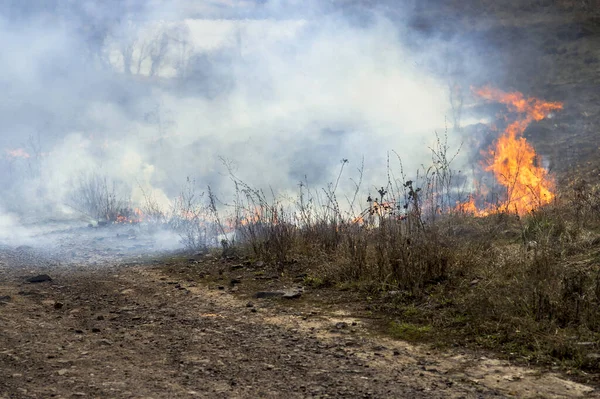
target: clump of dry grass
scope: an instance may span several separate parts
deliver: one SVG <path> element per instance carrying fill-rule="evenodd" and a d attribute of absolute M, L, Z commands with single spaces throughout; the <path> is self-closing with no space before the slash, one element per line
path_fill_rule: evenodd
<path fill-rule="evenodd" d="M 237 195 L 229 225 L 235 233 L 235 245 L 239 251 L 249 250 L 252 256 L 277 266 L 281 272 L 286 272 L 286 265 L 299 260 L 308 274 L 307 282 L 315 286 L 355 287 L 366 291 L 370 297 L 381 298 L 379 309 L 400 318 L 397 325 L 414 327 L 422 336 L 441 344 L 464 343 L 496 349 L 527 361 L 548 361 L 588 369 L 598 368 L 596 353 L 600 353 L 600 199 L 600 187 L 580 180 L 561 186 L 553 203 L 521 216 L 507 212 L 497 212 L 485 217 L 477 217 L 453 210 L 453 197 L 459 196 L 445 143 L 439 141 L 431 167 L 423 170 L 414 180 L 391 179 L 367 210 L 358 214 L 341 211 L 334 183 L 317 195 L 302 184 L 299 198 L 292 200 L 254 190 L 236 178 Z"/>
<path fill-rule="evenodd" d="M 195 180 L 188 177 L 180 192 L 171 202 L 170 206 L 166 209 L 158 204 L 156 200 L 142 189 L 144 200 L 142 210 L 145 226 L 153 230 L 162 229 L 173 231 L 179 235 L 181 243 L 188 252 L 205 252 L 217 246 L 219 237 L 224 233 L 219 227 L 219 220 L 214 218 L 215 199 L 210 190 L 207 196 L 199 190 Z"/>
<path fill-rule="evenodd" d="M 560 186 L 554 202 L 521 216 L 507 212 L 497 212 L 483 218 L 455 211 L 456 199 L 463 197 L 451 167 L 452 159 L 445 140 L 438 138 L 430 166 L 424 168 L 412 179 L 396 178 L 389 168 L 387 185 L 378 190 L 379 197 L 369 199 L 367 209 L 355 209 L 362 179 L 357 179 L 356 193 L 347 200 L 347 207 L 340 204 L 337 186 L 347 161 L 342 161 L 339 180 L 321 190 L 313 190 L 303 181 L 296 198 L 287 198 L 250 187 L 232 174 L 236 195 L 231 203 L 222 203 L 209 188 L 207 197 L 197 193 L 194 182 L 189 181 L 169 212 L 161 213 L 149 205 L 166 226 L 179 232 L 186 247 L 191 250 L 205 250 L 222 244 L 224 257 L 236 253 L 246 253 L 286 273 L 289 265 L 305 269 L 308 283 L 314 286 L 354 287 L 380 300 L 375 307 L 398 319 L 393 325 L 394 335 L 425 339 L 442 344 L 464 343 L 504 351 L 510 356 L 529 361 L 542 361 L 595 370 L 600 368 L 600 272 L 600 186 L 579 179 Z M 102 181 L 93 180 L 82 193 L 108 193 Z M 95 201 L 113 207 L 110 195 L 102 194 L 109 200 Z M 97 198 L 87 194 L 81 198 Z"/>
<path fill-rule="evenodd" d="M 395 304 L 384 308 L 404 315 L 403 309 L 418 309 L 404 321 L 432 325 L 439 341 L 445 343 L 466 342 L 503 351 L 522 360 L 560 363 L 568 366 L 597 370 L 600 333 L 600 222 L 597 207 L 596 188 L 581 182 L 576 182 L 568 187 L 564 187 L 554 203 L 522 217 L 502 213 L 480 218 L 458 215 L 449 216 L 438 223 L 438 235 L 444 244 L 448 261 L 446 279 L 426 286 L 422 296 L 399 296 Z"/>
<path fill-rule="evenodd" d="M 116 222 L 120 216 L 129 217 L 133 212 L 129 198 L 122 194 L 121 184 L 120 183 L 94 173 L 88 174 L 81 173 L 78 177 L 72 184 L 71 190 L 68 199 L 68 203 L 73 209 L 94 220 L 102 222 Z"/>

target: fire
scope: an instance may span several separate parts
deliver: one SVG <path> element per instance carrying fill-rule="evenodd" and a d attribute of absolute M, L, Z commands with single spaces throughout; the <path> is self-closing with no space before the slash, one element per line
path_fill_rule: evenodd
<path fill-rule="evenodd" d="M 396 200 L 386 201 L 376 201 L 368 200 L 370 206 L 358 215 L 351 220 L 351 224 L 357 224 L 363 226 L 373 225 L 376 219 L 375 216 L 377 216 L 377 219 L 386 218 L 399 220 L 403 220 L 407 217 L 400 212 Z"/>
<path fill-rule="evenodd" d="M 135 208 L 130 211 L 126 212 L 125 211 L 126 215 L 118 214 L 116 218 L 115 223 L 122 224 L 134 224 L 141 223 L 144 218 L 143 212 L 139 208 Z"/>
<path fill-rule="evenodd" d="M 195 210 L 180 210 L 177 216 L 182 219 L 190 221 L 193 221 L 199 219 L 199 212 Z"/>
<path fill-rule="evenodd" d="M 456 206 L 455 211 L 466 214 L 478 216 L 482 217 L 490 215 L 490 211 L 486 210 L 482 210 L 478 209 L 476 202 L 476 198 L 471 194 L 468 201 L 460 203 Z"/>
<path fill-rule="evenodd" d="M 507 93 L 501 90 L 489 87 L 485 87 L 474 90 L 475 94 L 489 101 L 494 101 L 507 105 L 509 111 L 518 114 L 517 119 L 509 124 L 497 141 L 488 151 L 484 164 L 485 170 L 493 173 L 496 179 L 504 188 L 504 199 L 499 205 L 495 206 L 495 210 L 515 212 L 520 215 L 540 206 L 550 203 L 554 197 L 554 180 L 547 170 L 540 165 L 539 157 L 532 146 L 522 135 L 531 122 L 542 120 L 554 111 L 561 110 L 564 106 L 558 102 L 548 102 L 535 98 L 525 98 L 522 93 L 516 92 Z M 491 206 L 484 210 L 479 209 L 475 204 L 475 200 L 472 196 L 466 204 L 460 204 L 458 209 L 481 216 L 491 213 Z"/>
<path fill-rule="evenodd" d="M 253 210 L 245 210 L 239 218 L 238 216 L 238 223 L 242 226 L 259 223 L 263 219 L 263 213 L 261 207 L 255 206 Z"/>
<path fill-rule="evenodd" d="M 355 217 L 351 222 L 352 224 L 356 224 L 363 225 L 366 223 L 364 217 L 359 215 L 360 216 Z"/>
<path fill-rule="evenodd" d="M 13 149 L 5 150 L 5 151 L 8 157 L 13 158 L 20 158 L 27 159 L 31 157 L 31 155 L 26 151 L 22 148 L 15 148 L 17 149 Z"/>

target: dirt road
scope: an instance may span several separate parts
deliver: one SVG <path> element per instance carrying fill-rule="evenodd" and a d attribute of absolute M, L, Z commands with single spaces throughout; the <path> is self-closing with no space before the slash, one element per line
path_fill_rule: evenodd
<path fill-rule="evenodd" d="M 83 397 L 112 398 L 279 398 L 330 397 L 411 398 L 574 397 L 597 397 L 592 388 L 532 369 L 526 369 L 470 353 L 442 353 L 385 338 L 373 333 L 367 322 L 344 311 L 323 310 L 310 304 L 310 292 L 303 295 L 304 306 L 290 306 L 292 302 L 279 299 L 247 299 L 228 287 L 215 287 L 186 279 L 177 279 L 161 265 L 82 266 L 76 269 L 57 266 L 16 265 L 5 255 L 0 261 L 0 398 L 60 398 Z M 28 277 L 46 273 L 52 281 L 29 283 Z"/>

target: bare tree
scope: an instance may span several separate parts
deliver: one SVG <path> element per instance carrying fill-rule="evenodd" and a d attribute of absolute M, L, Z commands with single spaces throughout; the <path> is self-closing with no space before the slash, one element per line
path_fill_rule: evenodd
<path fill-rule="evenodd" d="M 188 25 L 179 25 L 170 30 L 168 35 L 171 42 L 174 60 L 174 66 L 177 71 L 177 75 L 180 77 L 188 76 L 190 61 L 193 55 L 193 46 L 189 39 L 190 37 L 190 31 Z"/>
<path fill-rule="evenodd" d="M 166 32 L 160 31 L 157 35 L 151 46 L 149 54 L 151 63 L 150 62 L 150 67 L 149 76 L 155 76 L 159 70 L 163 62 L 168 50 L 169 44 L 169 37 Z"/>

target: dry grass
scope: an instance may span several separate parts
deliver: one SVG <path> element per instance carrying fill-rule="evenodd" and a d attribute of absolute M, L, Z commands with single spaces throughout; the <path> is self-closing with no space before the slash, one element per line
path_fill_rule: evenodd
<path fill-rule="evenodd" d="M 455 184 L 447 149 L 443 140 L 433 150 L 432 166 L 420 172 L 413 181 L 391 178 L 366 210 L 353 212 L 356 195 L 344 206 L 339 205 L 336 182 L 322 190 L 314 191 L 302 184 L 297 198 L 286 198 L 254 189 L 232 175 L 237 195 L 231 204 L 222 204 L 210 190 L 207 197 L 196 193 L 191 180 L 169 211 L 157 219 L 180 233 L 184 244 L 191 250 L 202 250 L 222 244 L 224 257 L 238 252 L 262 260 L 285 274 L 293 263 L 295 274 L 301 266 L 307 275 L 306 282 L 314 287 L 333 287 L 359 290 L 373 300 L 372 308 L 396 318 L 389 331 L 395 336 L 447 345 L 475 345 L 504 352 L 510 357 L 530 362 L 541 362 L 596 371 L 600 369 L 600 216 L 600 186 L 579 179 L 560 186 L 554 202 L 522 216 L 500 212 L 484 217 L 477 217 L 452 210 L 452 198 L 460 193 Z"/>
<path fill-rule="evenodd" d="M 598 370 L 600 348 L 600 186 L 577 180 L 561 188 L 553 203 L 522 216 L 508 213 L 496 213 L 486 217 L 476 217 L 451 211 L 448 199 L 453 184 L 435 179 L 449 179 L 451 172 L 436 169 L 436 173 L 422 174 L 422 179 L 393 186 L 400 191 L 390 202 L 401 205 L 401 212 L 372 207 L 361 224 L 354 217 L 341 212 L 333 190 L 327 191 L 321 201 L 313 194 L 302 193 L 302 200 L 290 201 L 253 190 L 238 181 L 239 194 L 234 207 L 235 249 L 277 266 L 285 274 L 287 264 L 303 265 L 308 275 L 305 282 L 315 287 L 357 288 L 373 299 L 376 308 L 398 319 L 389 329 L 393 335 L 436 342 L 441 345 L 466 344 L 491 348 L 523 361 L 552 363 L 589 370 Z M 449 162 L 436 162 L 442 169 L 451 167 Z M 437 187 L 444 195 L 430 187 Z"/>
<path fill-rule="evenodd" d="M 68 205 L 75 210 L 91 219 L 99 222 L 110 223 L 116 222 L 120 216 L 125 217 L 130 217 L 133 213 L 130 199 L 123 195 L 122 184 L 116 181 L 110 180 L 106 177 L 93 173 L 89 174 L 81 173 L 75 181 L 73 182 L 68 200 Z"/>

